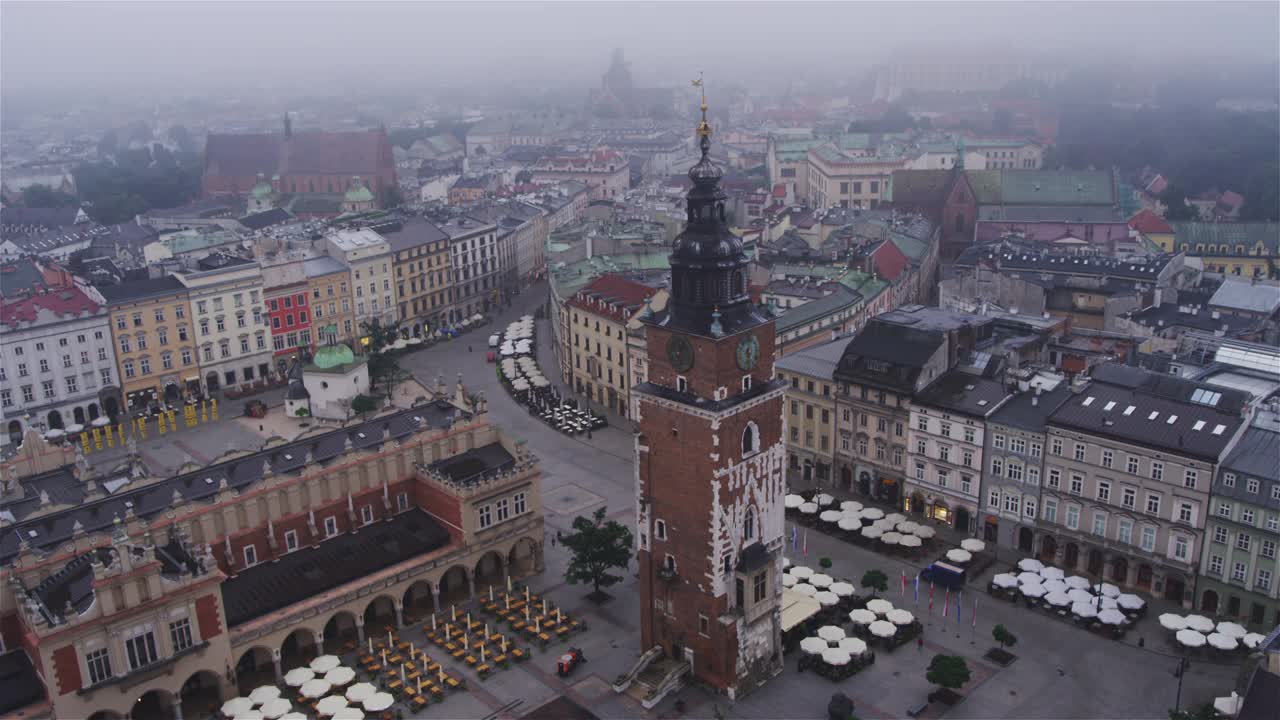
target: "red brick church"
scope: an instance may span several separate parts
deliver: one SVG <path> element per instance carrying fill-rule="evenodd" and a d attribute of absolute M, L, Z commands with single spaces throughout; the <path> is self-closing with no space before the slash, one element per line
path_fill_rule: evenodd
<path fill-rule="evenodd" d="M 359 177 L 381 206 L 396 183 L 392 146 L 384 129 L 341 132 L 293 132 L 290 120 L 286 114 L 282 133 L 230 134 L 209 134 L 206 146 L 202 193 L 205 198 L 232 195 L 246 195 L 254 188 L 260 174 L 271 179 L 274 191 L 280 194 L 341 194 L 347 191 L 355 177 Z"/>

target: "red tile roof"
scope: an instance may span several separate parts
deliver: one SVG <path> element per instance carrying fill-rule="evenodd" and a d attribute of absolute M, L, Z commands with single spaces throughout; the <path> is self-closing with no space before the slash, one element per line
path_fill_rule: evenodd
<path fill-rule="evenodd" d="M 590 313 L 605 316 L 621 322 L 630 318 L 643 304 L 645 299 L 657 294 L 657 289 L 636 281 L 614 274 L 605 274 L 580 290 L 568 300 L 567 304 Z"/>
<path fill-rule="evenodd" d="M 876 273 L 880 278 L 890 281 L 896 280 L 902 273 L 907 266 L 909 261 L 903 252 L 892 242 L 885 241 L 872 251 L 872 260 Z"/>
<path fill-rule="evenodd" d="M 1143 209 L 1129 219 L 1128 223 L 1129 227 L 1142 233 L 1166 233 L 1170 234 L 1174 232 L 1172 228 L 1165 219 L 1157 215 L 1149 209 Z"/>
<path fill-rule="evenodd" d="M 374 176 L 391 163 L 390 146 L 381 130 L 346 132 L 297 132 L 288 140 L 281 134 L 209 134 L 206 146 L 206 174 L 229 176 L 250 176 L 261 173 L 269 177 L 275 174 L 355 175 Z"/>
<path fill-rule="evenodd" d="M 48 310 L 60 318 L 67 316 L 79 316 L 85 313 L 96 313 L 100 306 L 78 287 L 54 290 L 11 301 L 4 301 L 0 306 L 0 323 L 13 327 L 22 322 L 29 323 L 37 320 L 41 309 Z"/>

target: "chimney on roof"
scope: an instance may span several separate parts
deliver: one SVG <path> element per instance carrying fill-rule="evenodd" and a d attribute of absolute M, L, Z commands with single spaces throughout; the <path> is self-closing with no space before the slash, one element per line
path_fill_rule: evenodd
<path fill-rule="evenodd" d="M 292 131 L 291 118 L 289 112 L 285 111 L 283 119 L 283 131 L 286 139 L 290 139 L 292 136 Z"/>

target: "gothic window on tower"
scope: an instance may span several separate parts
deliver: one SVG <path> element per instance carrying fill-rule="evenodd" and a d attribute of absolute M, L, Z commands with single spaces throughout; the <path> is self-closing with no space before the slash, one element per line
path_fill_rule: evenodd
<path fill-rule="evenodd" d="M 758 428 L 754 422 L 749 422 L 743 432 L 742 441 L 742 452 L 744 458 L 759 451 L 760 447 L 760 440 Z"/>
<path fill-rule="evenodd" d="M 752 383 L 752 376 L 748 375 L 742 377 L 742 391 L 746 392 L 751 389 Z"/>
<path fill-rule="evenodd" d="M 657 540 L 664 540 L 667 538 L 666 525 L 665 521 L 661 520 L 657 520 L 655 523 L 655 530 L 654 535 Z"/>
<path fill-rule="evenodd" d="M 688 392 L 688 382 L 686 377 L 682 376 L 677 376 L 676 381 L 676 387 L 677 391 L 682 392 Z"/>
<path fill-rule="evenodd" d="M 755 538 L 755 531 L 756 519 L 755 510 L 753 507 L 747 509 L 744 522 L 744 528 L 743 535 L 744 541 L 749 541 Z"/>

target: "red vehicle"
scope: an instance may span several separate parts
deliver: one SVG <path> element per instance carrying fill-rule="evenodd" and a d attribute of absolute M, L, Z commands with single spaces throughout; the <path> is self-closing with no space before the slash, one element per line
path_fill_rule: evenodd
<path fill-rule="evenodd" d="M 488 363 L 497 363 L 497 354 L 491 351 L 487 353 L 486 359 Z"/>
<path fill-rule="evenodd" d="M 557 664 L 557 674 L 562 677 L 567 676 L 579 665 L 586 662 L 585 656 L 580 648 L 571 648 L 559 657 Z"/>

